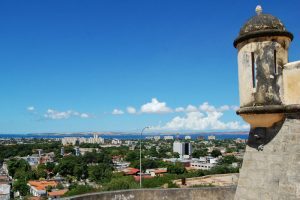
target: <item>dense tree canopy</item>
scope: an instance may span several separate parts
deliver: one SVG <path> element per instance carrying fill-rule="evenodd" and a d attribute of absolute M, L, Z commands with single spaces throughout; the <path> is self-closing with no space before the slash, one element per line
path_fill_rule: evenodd
<path fill-rule="evenodd" d="M 192 154 L 192 157 L 195 158 L 204 157 L 208 155 L 208 149 L 204 148 L 205 149 L 199 149 L 195 150 Z"/>
<path fill-rule="evenodd" d="M 110 180 L 112 176 L 112 167 L 107 164 L 102 163 L 97 165 L 91 166 L 89 166 L 88 171 L 89 178 L 92 182 L 93 181 L 100 183 L 106 182 Z"/>
<path fill-rule="evenodd" d="M 219 151 L 221 150 L 215 149 L 211 152 L 211 156 L 214 157 L 218 157 L 219 156 L 223 154 Z"/>
<path fill-rule="evenodd" d="M 170 164 L 167 168 L 168 173 L 175 174 L 182 174 L 186 172 L 186 170 L 183 164 L 178 162 L 174 163 L 176 164 Z"/>

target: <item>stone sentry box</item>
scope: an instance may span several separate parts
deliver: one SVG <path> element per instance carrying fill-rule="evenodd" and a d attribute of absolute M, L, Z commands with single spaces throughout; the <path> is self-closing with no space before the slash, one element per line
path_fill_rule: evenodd
<path fill-rule="evenodd" d="M 256 6 L 257 15 L 249 19 L 242 27 L 238 36 L 234 42 L 234 46 L 238 51 L 239 88 L 240 100 L 240 108 L 237 112 L 244 120 L 250 124 L 250 130 L 245 154 L 235 197 L 236 200 L 269 200 L 287 200 L 300 199 L 300 62 L 289 62 L 288 57 L 288 49 L 293 39 L 292 33 L 288 32 L 283 24 L 278 18 L 268 14 L 263 14 L 261 6 Z"/>
<path fill-rule="evenodd" d="M 258 6 L 256 10 L 257 14 L 244 24 L 240 31 L 239 35 L 234 42 L 234 45 L 238 51 L 239 90 L 240 98 L 240 108 L 237 113 L 241 115 L 245 121 L 252 125 L 250 127 L 271 127 L 274 123 L 284 120 L 284 113 L 298 112 L 300 109 L 300 95 L 297 94 L 300 89 L 300 62 L 288 63 L 288 49 L 293 38 L 292 33 L 288 32 L 285 27 L 279 19 L 271 15 L 262 13 L 262 9 Z"/>

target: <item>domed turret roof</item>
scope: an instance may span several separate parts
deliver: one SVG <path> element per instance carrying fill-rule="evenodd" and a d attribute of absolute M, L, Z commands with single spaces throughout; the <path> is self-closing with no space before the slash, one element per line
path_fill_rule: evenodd
<path fill-rule="evenodd" d="M 291 40 L 293 39 L 293 35 L 289 32 L 286 29 L 283 23 L 276 17 L 269 14 L 261 14 L 262 10 L 260 6 L 257 6 L 256 9 L 257 15 L 249 19 L 243 26 L 240 30 L 239 35 L 235 40 L 234 42 L 234 46 L 236 47 L 238 43 L 239 43 L 251 38 L 267 36 L 286 36 L 290 38 Z"/>

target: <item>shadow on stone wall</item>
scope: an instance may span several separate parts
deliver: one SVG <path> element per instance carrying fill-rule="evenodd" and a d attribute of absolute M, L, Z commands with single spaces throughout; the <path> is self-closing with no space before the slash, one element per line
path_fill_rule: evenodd
<path fill-rule="evenodd" d="M 272 127 L 267 128 L 263 127 L 251 128 L 248 139 L 247 145 L 260 151 L 261 150 L 263 150 L 264 145 L 268 144 L 278 133 L 280 131 L 283 124 L 285 120 L 284 120 L 274 124 Z"/>
<path fill-rule="evenodd" d="M 71 197 L 66 198 L 63 200 L 123 200 L 187 200 L 191 199 L 204 200 L 233 200 L 235 193 L 236 189 L 235 185 L 230 187 L 213 187 L 193 188 L 159 189 L 147 189 L 129 190 L 106 192 L 89 194 Z"/>

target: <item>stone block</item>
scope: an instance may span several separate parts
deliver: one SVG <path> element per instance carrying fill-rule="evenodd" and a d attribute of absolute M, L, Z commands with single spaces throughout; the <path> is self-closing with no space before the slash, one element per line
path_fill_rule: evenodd
<path fill-rule="evenodd" d="M 250 200 L 254 199 L 271 200 L 285 200 L 300 199 L 300 119 L 293 120 L 287 119 L 277 134 L 265 147 L 263 151 L 258 151 L 255 149 L 247 147 L 245 152 L 244 163 L 240 172 L 240 177 L 235 198 L 237 200 L 243 199 Z"/>

